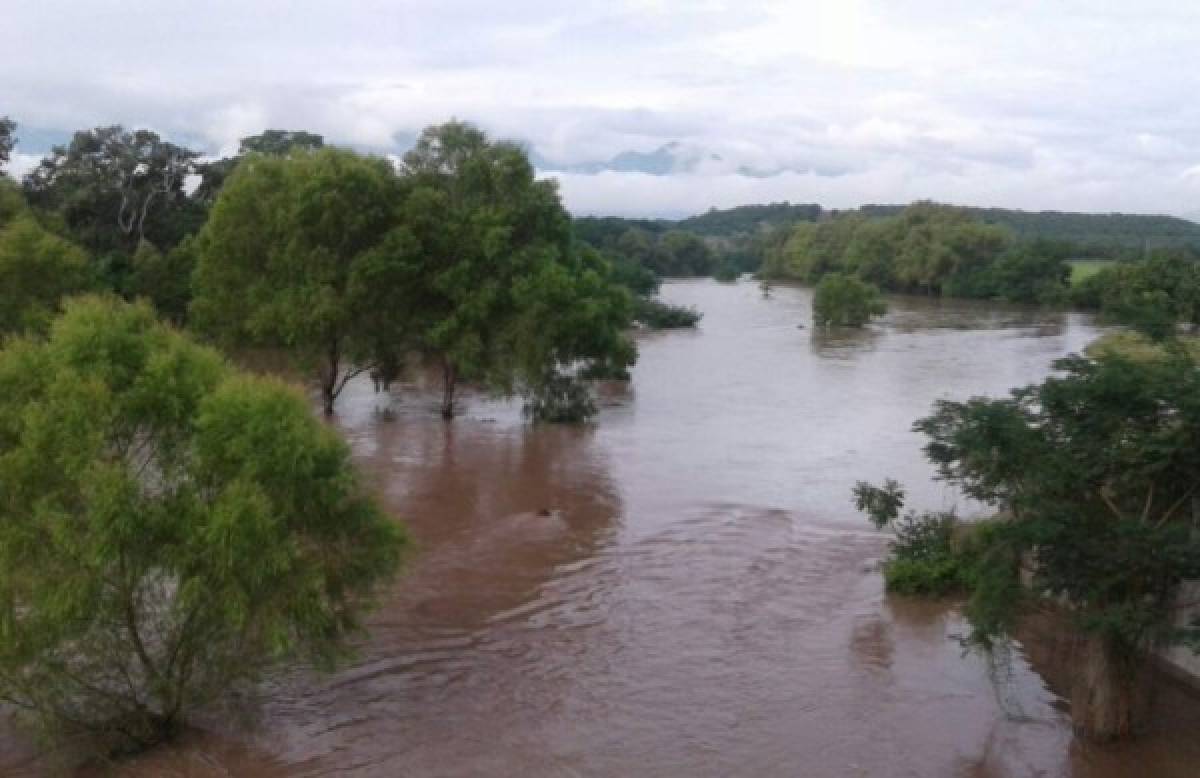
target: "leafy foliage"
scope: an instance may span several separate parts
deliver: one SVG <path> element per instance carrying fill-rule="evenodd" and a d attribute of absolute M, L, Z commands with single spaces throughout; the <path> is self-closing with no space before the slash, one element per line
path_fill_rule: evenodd
<path fill-rule="evenodd" d="M 4 116 L 0 116 L 0 169 L 9 162 L 11 153 L 16 143 L 15 131 L 17 124 L 11 119 Z"/>
<path fill-rule="evenodd" d="M 1095 643 L 1096 677 L 1120 689 L 1129 686 L 1152 646 L 1178 637 L 1169 623 L 1173 599 L 1181 581 L 1200 576 L 1200 541 L 1193 531 L 1200 476 L 1200 369 L 1183 348 L 1170 348 L 1161 359 L 1131 359 L 1110 352 L 1093 359 L 1072 356 L 1056 364 L 1063 374 L 1014 392 L 1010 399 L 939 403 L 934 414 L 915 425 L 931 439 L 925 450 L 944 478 L 957 484 L 970 496 L 1000 506 L 1010 517 L 996 533 L 997 549 L 982 565 L 971 608 L 976 640 L 987 643 L 1010 630 L 1024 602 L 1017 579 L 1020 559 L 1030 566 L 1035 592 L 1069 602 L 1079 628 Z M 1128 702 L 1116 713 L 1093 710 L 1081 700 L 1076 721 L 1103 736 L 1128 734 L 1135 716 Z M 1100 694 L 1085 699 L 1120 700 L 1120 695 Z"/>
<path fill-rule="evenodd" d="M 319 374 L 326 413 L 331 413 L 336 399 L 348 380 L 383 359 L 394 359 L 401 342 L 407 313 L 397 292 L 401 261 L 414 250 L 410 235 L 397 230 L 397 207 L 402 198 L 401 186 L 387 161 L 329 149 L 286 157 L 255 156 L 243 161 L 225 186 L 194 246 L 196 265 L 191 313 L 196 326 L 230 344 L 254 344 L 286 348 Z"/>
<path fill-rule="evenodd" d="M 863 481 L 858 481 L 853 491 L 856 509 L 864 513 L 879 530 L 891 526 L 896 535 L 889 545 L 890 554 L 882 566 L 886 590 L 899 594 L 938 596 L 961 590 L 970 584 L 971 572 L 968 557 L 956 547 L 956 535 L 961 526 L 954 513 L 929 513 L 919 514 L 910 511 L 901 518 L 905 494 L 899 483 L 888 478 L 882 486 L 877 487 Z"/>
<path fill-rule="evenodd" d="M 1073 300 L 1085 307 L 1098 308 L 1108 318 L 1128 326 L 1156 340 L 1161 340 L 1174 335 L 1182 323 L 1194 329 L 1200 325 L 1200 265 L 1189 255 L 1175 251 L 1158 251 L 1141 262 L 1115 264 L 1098 271 L 1082 281 L 1072 291 Z"/>
<path fill-rule="evenodd" d="M 293 153 L 321 150 L 325 146 L 323 136 L 305 131 L 296 131 L 269 129 L 258 135 L 241 138 L 239 149 L 240 154 L 255 153 L 276 156 L 286 156 Z"/>
<path fill-rule="evenodd" d="M 6 484 L 0 517 L 0 696 L 55 729 L 100 735 L 111 749 L 137 749 L 171 735 L 191 712 L 240 684 L 252 682 L 273 662 L 299 655 L 325 665 L 341 655 L 374 586 L 394 571 L 404 536 L 357 484 L 344 443 L 310 416 L 306 400 L 278 382 L 236 374 L 218 355 L 158 323 L 150 308 L 94 297 L 71 302 L 45 340 L 13 339 L 0 354 L 0 483 Z"/>
<path fill-rule="evenodd" d="M 882 529 L 897 519 L 904 504 L 905 492 L 901 485 L 894 479 L 888 478 L 880 488 L 859 480 L 853 490 L 854 502 L 857 510 L 866 514 L 876 528 Z"/>
<path fill-rule="evenodd" d="M 589 420 L 596 412 L 595 402 L 586 384 L 576 376 L 553 373 L 532 391 L 523 410 L 526 415 L 538 422 L 569 423 L 577 423 Z"/>
<path fill-rule="evenodd" d="M 210 207 L 215 201 L 220 191 L 239 163 L 246 155 L 253 154 L 272 156 L 286 156 L 296 153 L 305 153 L 322 149 L 325 145 L 323 136 L 305 131 L 294 131 L 271 129 L 258 135 L 250 136 L 241 139 L 237 156 L 223 158 L 197 164 L 196 171 L 200 176 L 200 181 L 193 195 L 195 200 Z"/>
<path fill-rule="evenodd" d="M 144 298 L 150 300 L 161 316 L 176 324 L 185 323 L 191 299 L 191 279 L 196 263 L 196 239 L 190 236 L 164 254 L 148 241 L 143 241 L 133 255 L 129 274 L 124 291 L 131 299 Z"/>
<path fill-rule="evenodd" d="M 609 256 L 648 270 L 656 277 L 694 277 L 711 275 L 717 264 L 717 255 L 706 240 L 693 232 L 671 228 L 665 223 L 608 218 L 604 219 L 579 219 L 574 222 L 574 230 L 577 238 Z"/>
<path fill-rule="evenodd" d="M 403 240 L 411 241 L 411 250 L 395 253 L 400 260 L 394 304 L 411 314 L 412 333 L 419 347 L 442 363 L 444 381 L 442 413 L 449 418 L 456 413 L 456 387 L 461 380 L 483 383 L 506 392 L 537 386 L 578 363 L 611 362 L 622 368 L 634 360 L 635 351 L 623 332 L 633 314 L 629 294 L 616 283 L 613 270 L 599 253 L 580 249 L 572 239 L 570 223 L 553 181 L 538 181 L 525 152 L 515 144 L 491 141 L 484 133 L 468 124 L 452 122 L 426 129 L 405 158 L 402 173 L 413 186 L 403 205 Z"/>
<path fill-rule="evenodd" d="M 166 141 L 150 130 L 128 131 L 118 125 L 77 132 L 67 146 L 58 146 L 25 178 L 25 190 L 32 206 L 58 214 L 71 237 L 93 253 L 132 252 L 143 239 L 161 247 L 173 247 L 186 235 L 195 231 L 204 219 L 203 209 L 185 194 L 185 181 L 194 171 L 198 153 Z"/>
<path fill-rule="evenodd" d="M 1200 538 L 1194 531 L 1200 505 L 1200 375 L 1194 349 L 1174 340 L 1159 345 L 1143 342 L 1134 352 L 1114 342 L 1092 350 L 1092 357 L 1072 356 L 1055 363 L 1059 373 L 1041 383 L 1014 390 L 1009 398 L 937 402 L 934 413 L 913 425 L 930 439 L 924 450 L 942 476 L 969 496 L 1001 511 L 967 546 L 956 549 L 936 516 L 909 517 L 895 545 L 888 586 L 926 592 L 951 579 L 954 559 L 971 596 L 968 608 L 974 644 L 988 647 L 1011 633 L 1028 604 L 1039 597 L 1066 603 L 1085 641 L 1071 709 L 1078 729 L 1099 738 L 1123 737 L 1136 730 L 1147 677 L 1149 651 L 1166 642 L 1194 644 L 1195 632 L 1173 626 L 1173 607 L 1181 582 L 1200 576 Z M 861 482 L 855 489 L 856 504 L 880 527 L 896 519 L 904 496 L 894 481 L 877 488 Z"/>
<path fill-rule="evenodd" d="M 785 240 L 774 243 L 767 251 L 761 274 L 768 278 L 794 279 L 814 284 L 830 273 L 848 274 L 892 291 L 934 293 L 965 297 L 1002 298 L 1016 302 L 1058 303 L 1065 299 L 1069 269 L 1059 247 L 1041 240 L 1017 245 L 1005 230 L 973 220 L 969 210 L 920 202 L 884 219 L 867 219 L 862 212 L 849 212 L 821 222 L 797 224 Z"/>
<path fill-rule="evenodd" d="M 1020 241 L 1048 241 L 1067 247 L 1064 260 L 1069 254 L 1112 257 L 1127 249 L 1139 251 L 1200 245 L 1200 225 L 1184 219 L 1161 215 L 1106 213 L 1102 214 L 1049 211 L 1034 212 L 1010 209 L 963 207 L 963 211 L 973 219 L 986 224 L 996 225 L 1015 235 Z M 865 205 L 859 211 L 871 219 L 894 217 L 906 206 Z"/>
<path fill-rule="evenodd" d="M 886 306 L 877 289 L 854 277 L 834 273 L 824 276 L 816 288 L 813 299 L 813 320 L 816 325 L 822 327 L 862 327 L 873 317 L 886 314 Z"/>
<path fill-rule="evenodd" d="M 88 289 L 93 282 L 87 256 L 80 248 L 42 228 L 28 213 L 21 213 L 6 222 L 0 220 L 0 336 L 25 331 L 43 331 L 48 325 L 64 297 Z"/>
<path fill-rule="evenodd" d="M 649 329 L 669 329 L 693 327 L 702 319 L 702 314 L 693 308 L 673 305 L 654 298 L 639 298 L 636 302 L 634 317 L 636 321 Z"/>
<path fill-rule="evenodd" d="M 818 204 L 794 204 L 785 202 L 739 206 L 726 209 L 712 208 L 704 213 L 677 222 L 677 228 L 702 236 L 723 237 L 751 236 L 781 225 L 790 225 L 804 221 L 817 221 L 823 210 Z"/>

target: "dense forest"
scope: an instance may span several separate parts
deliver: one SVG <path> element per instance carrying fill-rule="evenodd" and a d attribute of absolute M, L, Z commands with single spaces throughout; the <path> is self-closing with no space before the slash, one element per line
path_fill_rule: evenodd
<path fill-rule="evenodd" d="M 820 205 L 781 203 L 714 209 L 682 220 L 582 217 L 574 219 L 577 237 L 611 256 L 624 256 L 662 275 L 696 276 L 715 275 L 720 269 L 732 267 L 742 272 L 757 272 L 772 253 L 777 253 L 798 225 L 828 223 L 850 218 L 854 223 L 885 221 L 901 216 L 910 206 L 894 205 L 867 205 L 849 210 L 824 209 Z M 1035 247 L 1037 254 L 1062 260 L 1085 259 L 1140 260 L 1156 250 L 1200 250 L 1200 224 L 1165 215 L 1071 213 L 1051 211 L 1035 212 L 1010 209 L 944 206 L 976 224 L 1001 228 L 1015 244 Z M 692 235 L 702 238 L 711 256 L 696 258 L 697 250 L 677 233 Z M 767 274 L 786 278 L 788 272 L 768 269 Z M 678 248 L 690 256 L 675 257 Z"/>
<path fill-rule="evenodd" d="M 1020 240 L 1040 239 L 1071 244 L 1077 256 L 1112 258 L 1160 248 L 1200 247 L 1200 224 L 1172 216 L 1116 213 L 1097 214 L 1049 211 L 1036 212 L 1010 209 L 963 207 L 964 211 L 981 222 L 1007 228 Z M 897 215 L 905 207 L 893 205 L 864 205 L 858 211 L 871 218 L 884 218 Z"/>

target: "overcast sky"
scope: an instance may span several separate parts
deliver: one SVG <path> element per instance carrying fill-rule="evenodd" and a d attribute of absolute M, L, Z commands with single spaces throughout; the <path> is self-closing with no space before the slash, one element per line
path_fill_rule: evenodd
<path fill-rule="evenodd" d="M 382 151 L 403 150 L 422 126 L 454 117 L 474 121 L 495 135 L 527 142 L 543 171 L 560 179 L 565 202 L 576 213 L 676 215 L 745 203 L 787 200 L 837 207 L 928 198 L 969 205 L 1200 214 L 1200 3 L 1187 0 L 991 2 L 987 0 L 769 1 L 541 0 L 526 2 L 355 0 L 7 0 L 0 5 L 0 112 L 18 120 L 27 139 L 17 151 L 30 156 L 73 129 L 111 123 L 146 127 L 210 152 L 235 149 L 238 138 L 271 127 L 317 131 L 332 142 Z"/>

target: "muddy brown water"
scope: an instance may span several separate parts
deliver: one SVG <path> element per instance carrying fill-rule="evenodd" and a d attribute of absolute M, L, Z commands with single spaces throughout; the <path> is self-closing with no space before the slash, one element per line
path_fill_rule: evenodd
<path fill-rule="evenodd" d="M 909 425 L 938 399 L 1000 392 L 1046 375 L 1054 358 L 1081 349 L 1097 332 L 1085 316 L 972 303 L 895 297 L 890 315 L 866 332 L 827 335 L 810 331 L 810 291 L 779 287 L 765 300 L 754 283 L 669 282 L 662 295 L 705 312 L 698 330 L 641 335 L 641 359 L 629 388 L 608 387 L 597 425 L 583 428 L 529 427 L 514 404 L 468 397 L 467 415 L 447 425 L 435 414 L 436 393 L 410 384 L 376 396 L 365 381 L 347 388 L 336 422 L 389 507 L 406 521 L 419 548 L 406 573 L 386 595 L 355 661 L 329 677 L 293 667 L 267 683 L 252 726 L 216 717 L 180 743 L 114 769 L 121 775 L 606 776 L 1070 776 L 1200 776 L 1197 700 L 1174 690 L 1162 694 L 1153 734 L 1128 747 L 1101 749 L 1072 739 L 1064 701 L 1047 685 L 1054 653 L 1015 654 L 1005 663 L 964 654 L 955 639 L 966 629 L 956 604 L 885 597 L 876 567 L 887 542 L 853 511 L 848 494 L 855 479 L 894 476 L 908 485 L 912 507 L 973 509 L 932 477 Z M 55 762 L 11 729 L 0 741 L 0 773 L 38 776 Z"/>

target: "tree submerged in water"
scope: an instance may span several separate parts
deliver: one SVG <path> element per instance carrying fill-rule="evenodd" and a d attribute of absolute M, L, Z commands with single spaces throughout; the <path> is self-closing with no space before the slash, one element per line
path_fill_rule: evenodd
<path fill-rule="evenodd" d="M 597 409 L 591 391 L 585 382 L 576 376 L 559 373 L 554 373 L 531 390 L 523 410 L 526 416 L 537 422 L 562 423 L 578 423 L 586 421 L 595 415 Z"/>
<path fill-rule="evenodd" d="M 862 327 L 874 317 L 886 314 L 886 305 L 877 288 L 852 276 L 834 273 L 824 277 L 816 287 L 813 300 L 813 323 L 819 327 Z"/>
<path fill-rule="evenodd" d="M 1055 363 L 1061 374 L 1013 392 L 1010 398 L 938 402 L 934 413 L 914 426 L 931 440 L 924 449 L 944 479 L 959 486 L 967 496 L 998 507 L 1001 516 L 989 525 L 984 544 L 971 561 L 968 610 L 975 643 L 985 648 L 1012 633 L 1022 614 L 1036 602 L 1065 602 L 1079 634 L 1079 660 L 1071 696 L 1073 720 L 1078 731 L 1101 740 L 1126 737 L 1139 730 L 1149 697 L 1151 653 L 1167 643 L 1196 643 L 1197 629 L 1175 627 L 1174 610 L 1181 582 L 1200 576 L 1200 539 L 1194 531 L 1200 510 L 1200 372 L 1185 348 L 1167 347 L 1158 359 L 1130 359 L 1112 352 L 1093 358 L 1072 356 Z M 895 519 L 897 489 L 859 486 L 860 504 L 877 523 Z M 1022 567 L 1031 575 L 1028 587 L 1021 584 Z"/>
<path fill-rule="evenodd" d="M 0 697 L 45 726 L 48 732 L 95 736 L 110 753 L 134 751 L 171 737 L 191 713 L 235 687 L 253 682 L 271 664 L 296 655 L 326 666 L 342 654 L 375 585 L 395 570 L 404 535 L 357 483 L 345 444 L 312 417 L 306 399 L 276 381 L 240 375 L 217 354 L 156 322 L 151 309 L 93 297 L 71 303 L 45 340 L 12 339 L 0 355 L 0 604 Z"/>

